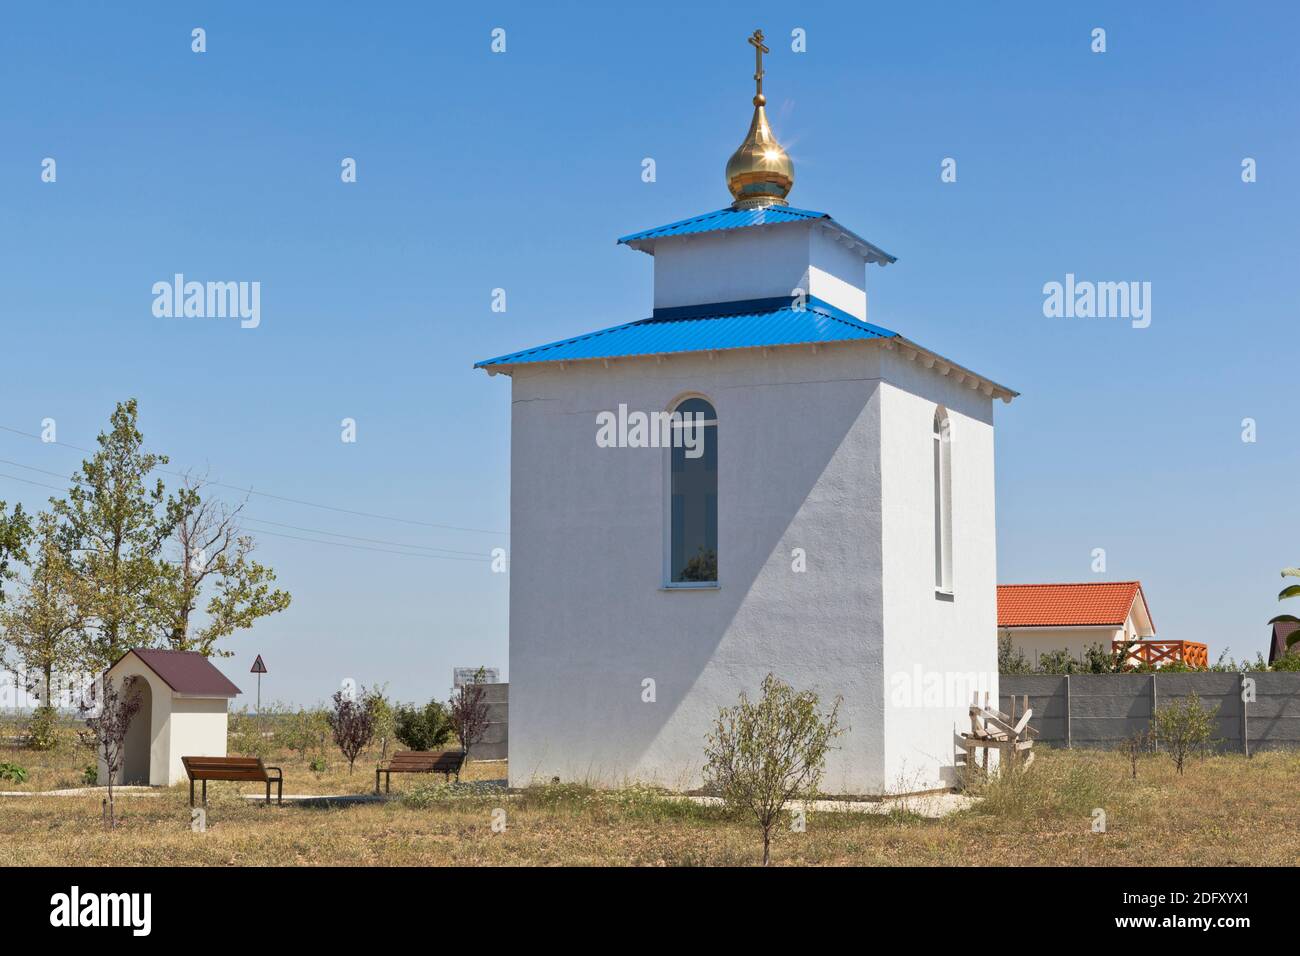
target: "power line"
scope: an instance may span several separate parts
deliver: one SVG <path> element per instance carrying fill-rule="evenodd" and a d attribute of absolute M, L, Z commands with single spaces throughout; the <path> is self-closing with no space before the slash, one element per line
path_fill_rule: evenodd
<path fill-rule="evenodd" d="M 444 530 L 505 536 L 509 536 L 509 532 L 428 522 L 395 516 L 350 509 L 264 492 L 216 481 L 206 481 L 211 485 L 271 499 L 345 514 Z M 46 441 L 42 436 L 4 425 L 0 425 L 1 430 L 37 440 L 45 444 L 54 444 L 83 453 L 94 454 L 94 450 L 59 441 Z M 162 473 L 182 478 L 188 477 L 186 473 L 159 468 Z"/>
<path fill-rule="evenodd" d="M 449 554 L 434 554 L 378 548 L 337 541 L 331 541 L 285 534 L 266 530 L 259 530 L 258 534 L 283 538 L 316 544 L 321 544 L 367 551 L 393 554 L 411 557 L 418 557 L 442 560 L 482 563 L 492 561 L 491 556 L 472 556 L 458 557 L 452 555 L 471 555 L 471 552 L 453 552 Z M 0 478 L 16 481 L 58 491 L 65 490 L 60 487 L 0 472 Z M 401 547 L 417 548 L 426 546 L 406 545 L 396 542 L 391 542 Z M 319 534 L 329 534 L 341 537 L 353 537 L 320 530 Z M 375 540 L 360 538 L 356 540 Z"/>
<path fill-rule="evenodd" d="M 442 552 L 447 554 L 468 556 L 481 559 L 485 557 L 480 552 L 471 552 L 383 539 L 376 539 L 345 534 L 322 529 L 283 523 L 241 514 L 241 520 L 311 533 L 409 549 Z M 0 457 L 0 463 L 7 464 L 35 472 L 62 478 L 61 473 L 35 467 Z M 59 487 L 10 476 L 0 476 L 60 491 Z M 83 485 L 84 481 L 73 476 L 70 480 Z"/>

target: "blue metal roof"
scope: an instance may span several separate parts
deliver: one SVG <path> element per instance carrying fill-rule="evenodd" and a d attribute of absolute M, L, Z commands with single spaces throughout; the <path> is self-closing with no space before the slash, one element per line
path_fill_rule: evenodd
<path fill-rule="evenodd" d="M 898 334 L 858 319 L 812 296 L 801 309 L 788 298 L 764 299 L 657 310 L 652 317 L 475 363 L 476 369 L 532 363 L 600 359 L 647 355 L 892 338 Z"/>
<path fill-rule="evenodd" d="M 840 224 L 826 213 L 773 204 L 754 208 L 737 209 L 729 207 L 621 237 L 616 242 L 652 254 L 655 241 L 671 237 L 777 224 L 823 220 L 830 227 L 859 246 L 864 258 L 884 264 L 895 262 L 895 258 Z"/>
<path fill-rule="evenodd" d="M 622 237 L 616 241 L 620 244 L 629 244 L 640 240 L 780 223 L 831 218 L 829 214 L 773 204 L 754 208 L 740 209 L 729 207 L 689 218 Z"/>

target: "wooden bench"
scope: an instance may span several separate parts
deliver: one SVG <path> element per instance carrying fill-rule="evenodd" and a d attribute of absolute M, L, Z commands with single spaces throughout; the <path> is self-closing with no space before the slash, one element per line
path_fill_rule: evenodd
<path fill-rule="evenodd" d="M 459 783 L 459 772 L 465 760 L 465 753 L 461 751 L 400 751 L 395 753 L 386 766 L 382 764 L 376 769 L 376 794 L 380 793 L 379 784 L 381 774 L 385 775 L 385 792 L 391 792 L 391 773 L 444 773 L 445 779 L 450 780 L 450 775 L 454 773 Z"/>
<path fill-rule="evenodd" d="M 202 781 L 202 794 L 203 806 L 207 805 L 206 785 L 208 780 L 233 781 L 256 781 L 266 783 L 266 804 L 270 804 L 272 782 L 277 785 L 277 804 L 282 804 L 283 779 L 280 767 L 266 767 L 260 757 L 225 757 L 183 756 L 182 760 L 190 781 L 190 807 L 195 805 L 195 781 Z"/>

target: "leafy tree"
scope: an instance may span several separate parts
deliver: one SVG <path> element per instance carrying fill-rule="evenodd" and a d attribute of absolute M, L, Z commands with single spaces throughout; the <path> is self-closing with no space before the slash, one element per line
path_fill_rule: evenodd
<path fill-rule="evenodd" d="M 1194 692 L 1185 697 L 1158 709 L 1153 719 L 1152 730 L 1156 740 L 1163 746 L 1173 760 L 1178 774 L 1182 775 L 1187 756 L 1194 752 L 1203 752 L 1214 740 L 1215 723 L 1220 709 L 1218 705 L 1207 711 L 1202 705 L 1198 696 Z"/>
<path fill-rule="evenodd" d="M 143 697 L 136 683 L 142 679 L 132 674 L 119 682 L 111 680 L 101 681 L 96 685 L 103 700 L 83 700 L 80 706 L 87 727 L 86 742 L 103 758 L 107 773 L 108 800 L 106 825 L 110 828 L 116 827 L 113 784 L 124 763 L 126 737 L 131 724 L 142 707 Z"/>
<path fill-rule="evenodd" d="M 175 551 L 175 560 L 163 563 L 152 600 L 163 615 L 162 625 L 167 644 L 173 649 L 198 651 L 206 656 L 230 656 L 233 651 L 215 650 L 215 643 L 239 630 L 251 627 L 258 618 L 287 609 L 292 596 L 271 586 L 276 579 L 273 570 L 252 559 L 253 539 L 242 533 L 238 520 L 243 504 L 232 509 L 215 497 L 204 497 L 205 481 L 186 474 L 182 487 L 167 505 L 167 525 L 172 529 L 170 543 Z M 200 606 L 207 616 L 201 625 L 195 623 Z M 213 592 L 204 606 L 204 591 L 210 585 Z"/>
<path fill-rule="evenodd" d="M 838 726 L 839 699 L 824 717 L 819 711 L 819 697 L 811 691 L 796 692 L 787 684 L 768 673 L 762 684 L 760 700 L 751 703 L 743 692 L 737 706 L 721 709 L 713 732 L 706 737 L 705 779 L 732 810 L 753 816 L 763 833 L 763 865 L 769 865 L 772 828 L 790 800 L 815 793 L 823 772 L 825 758 L 834 738 L 842 732 Z"/>
<path fill-rule="evenodd" d="M 323 751 L 325 742 L 331 732 L 327 712 L 316 707 L 311 709 L 300 708 L 295 712 L 286 714 L 278 723 L 275 738 L 277 745 L 298 753 L 301 759 L 306 760 L 309 754 L 318 754 Z"/>
<path fill-rule="evenodd" d="M 1021 648 L 1015 646 L 1009 634 L 1000 634 L 997 640 L 999 674 L 1026 674 L 1032 672 L 1032 666 Z"/>
<path fill-rule="evenodd" d="M 0 609 L 0 624 L 4 629 L 7 644 L 16 654 L 25 670 L 36 672 L 41 682 L 37 690 L 43 700 L 52 700 L 54 674 L 63 672 L 77 661 L 77 633 L 84 623 L 77 592 L 79 586 L 65 542 L 52 515 L 39 515 L 39 530 L 28 575 L 17 578 L 20 589 L 15 598 Z"/>
<path fill-rule="evenodd" d="M 451 724 L 461 742 L 463 752 L 467 754 L 472 746 L 481 740 L 489 724 L 489 714 L 484 685 L 485 671 L 482 667 L 478 669 L 472 680 L 461 685 L 453 695 L 449 705 L 449 715 Z"/>
<path fill-rule="evenodd" d="M 430 700 L 424 707 L 418 708 L 412 704 L 399 704 L 394 711 L 394 733 L 399 741 L 412 750 L 421 751 L 433 750 L 442 746 L 452 734 L 452 726 L 445 706 L 437 700 Z"/>
<path fill-rule="evenodd" d="M 5 600 L 4 584 L 13 578 L 15 573 L 10 568 L 10 561 L 26 562 L 27 558 L 26 548 L 32 536 L 30 521 L 21 504 L 16 504 L 12 512 L 7 513 L 7 503 L 0 500 L 0 604 Z"/>
<path fill-rule="evenodd" d="M 373 738 L 374 732 L 374 716 L 363 700 L 345 696 L 341 690 L 335 692 L 332 698 L 333 710 L 327 715 L 334 741 L 348 761 L 350 775 L 357 757 Z"/>
<path fill-rule="evenodd" d="M 32 747 L 47 750 L 55 744 L 53 690 L 54 676 L 71 670 L 79 659 L 84 626 L 83 603 L 79 601 L 80 583 L 72 567 L 71 556 L 53 515 L 44 513 L 38 518 L 39 528 L 28 575 L 19 579 L 21 589 L 16 598 L 0 608 L 0 623 L 7 644 L 13 650 L 42 702 L 33 717 L 30 729 Z"/>
<path fill-rule="evenodd" d="M 1285 587 L 1280 591 L 1278 597 L 1278 601 L 1300 596 L 1300 585 L 1293 584 Z M 1289 614 L 1281 614 L 1272 618 L 1268 623 L 1272 625 L 1279 623 L 1291 623 L 1300 624 L 1300 617 Z M 1300 629 L 1298 629 L 1286 638 L 1286 645 L 1288 649 L 1288 657 L 1295 647 L 1300 644 Z M 1282 577 L 1293 577 L 1300 578 L 1300 568 L 1293 567 L 1284 569 L 1280 572 Z M 1292 669 L 1288 667 L 1278 669 Z"/>
<path fill-rule="evenodd" d="M 74 567 L 84 586 L 84 613 L 92 622 L 85 651 L 87 667 L 102 670 L 132 647 L 151 646 L 163 620 L 154 598 L 162 566 L 160 558 L 163 543 L 171 531 L 164 510 L 164 486 L 161 479 L 150 479 L 154 469 L 169 459 L 145 451 L 137 423 L 137 404 L 132 398 L 117 405 L 111 417 L 109 430 L 98 435 L 99 450 L 83 463 L 66 498 L 52 501 L 55 514 L 63 520 L 74 555 Z"/>
<path fill-rule="evenodd" d="M 383 687 L 373 688 L 363 699 L 365 705 L 371 713 L 374 727 L 374 735 L 380 742 L 381 750 L 380 759 L 384 760 L 387 756 L 387 748 L 395 733 L 395 715 L 393 706 L 386 694 Z"/>

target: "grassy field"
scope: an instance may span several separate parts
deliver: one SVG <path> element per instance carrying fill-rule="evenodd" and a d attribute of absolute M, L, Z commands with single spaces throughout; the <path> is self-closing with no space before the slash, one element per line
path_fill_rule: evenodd
<path fill-rule="evenodd" d="M 573 783 L 536 787 L 515 793 L 449 788 L 426 777 L 394 777 L 394 792 L 405 796 L 380 805 L 265 807 L 244 802 L 238 794 L 259 792 L 256 784 L 211 783 L 207 832 L 191 832 L 187 788 L 180 786 L 145 797 L 122 796 L 117 802 L 120 824 L 111 834 L 101 827 L 99 794 L 71 797 L 0 797 L 0 863 L 7 866 L 60 865 L 751 865 L 761 858 L 759 833 L 745 821 L 644 788 L 602 793 Z M 1023 778 L 984 785 L 979 805 L 941 820 L 925 820 L 903 811 L 887 815 L 811 813 L 804 834 L 781 828 L 774 837 L 773 863 L 794 865 L 1294 865 L 1300 857 L 1300 831 L 1293 822 L 1300 799 L 1300 753 L 1279 752 L 1194 759 L 1180 778 L 1168 758 L 1157 754 L 1141 758 L 1136 782 L 1119 754 L 1041 749 L 1036 763 Z M 320 775 L 294 754 L 277 753 L 267 760 L 285 767 L 286 793 L 364 793 L 372 791 L 375 753 L 360 758 L 352 776 L 337 755 Z M 50 754 L 0 747 L 0 760 L 21 764 L 31 772 L 27 783 L 0 782 L 0 790 L 38 791 L 79 785 L 86 754 L 69 744 Z M 463 779 L 487 781 L 506 776 L 503 762 L 470 764 Z M 1092 833 L 1094 807 L 1106 811 L 1106 833 Z M 493 832 L 493 811 L 505 810 L 505 832 Z"/>

